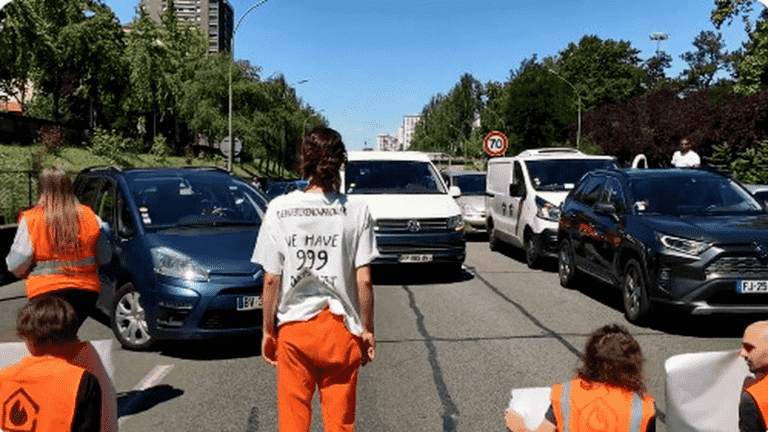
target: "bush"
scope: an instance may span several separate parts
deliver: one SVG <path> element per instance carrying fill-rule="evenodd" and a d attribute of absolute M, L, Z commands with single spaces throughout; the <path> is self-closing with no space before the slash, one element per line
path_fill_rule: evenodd
<path fill-rule="evenodd" d="M 172 155 L 171 148 L 168 146 L 166 138 L 163 135 L 159 134 L 155 136 L 152 146 L 150 150 L 150 154 L 154 156 L 159 164 L 163 166 L 168 164 L 168 157 Z"/>
<path fill-rule="evenodd" d="M 732 175 L 744 183 L 751 184 L 764 184 L 768 183 L 768 140 L 764 140 L 759 145 L 745 151 L 730 164 L 729 171 Z"/>
<path fill-rule="evenodd" d="M 94 130 L 90 140 L 91 149 L 94 155 L 108 158 L 113 160 L 118 154 L 120 150 L 122 142 L 120 137 L 105 130 L 97 127 Z"/>

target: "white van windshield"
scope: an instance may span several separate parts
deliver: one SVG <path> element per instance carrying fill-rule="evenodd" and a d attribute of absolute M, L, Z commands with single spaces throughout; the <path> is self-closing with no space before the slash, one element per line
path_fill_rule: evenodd
<path fill-rule="evenodd" d="M 347 194 L 448 194 L 440 180 L 436 171 L 430 163 L 418 161 L 382 160 L 370 160 L 366 161 L 349 161 L 346 166 L 345 179 Z"/>
<path fill-rule="evenodd" d="M 572 189 L 584 174 L 592 170 L 606 168 L 615 166 L 615 161 L 608 159 L 560 159 L 552 160 L 545 160 L 525 161 L 531 182 L 535 190 L 542 191 L 552 191 Z"/>

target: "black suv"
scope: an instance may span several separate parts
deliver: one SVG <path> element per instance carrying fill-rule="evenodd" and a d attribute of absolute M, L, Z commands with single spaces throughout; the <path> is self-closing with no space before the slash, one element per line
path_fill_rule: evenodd
<path fill-rule="evenodd" d="M 648 317 L 652 304 L 664 304 L 682 308 L 696 315 L 719 313 L 768 313 L 768 212 L 745 188 L 735 181 L 713 172 L 689 169 L 611 169 L 593 171 L 584 176 L 563 202 L 558 234 L 559 248 L 559 275 L 561 286 L 572 287 L 578 273 L 584 273 L 604 281 L 621 289 L 626 318 L 634 323 Z"/>

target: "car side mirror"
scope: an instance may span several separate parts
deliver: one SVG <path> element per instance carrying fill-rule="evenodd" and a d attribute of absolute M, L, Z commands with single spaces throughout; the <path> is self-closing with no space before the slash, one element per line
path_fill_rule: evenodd
<path fill-rule="evenodd" d="M 612 216 L 617 222 L 619 218 L 617 212 L 616 206 L 612 203 L 599 202 L 595 204 L 594 209 L 596 213 L 601 214 Z"/>
<path fill-rule="evenodd" d="M 455 198 L 461 196 L 461 191 L 459 187 L 457 186 L 450 186 L 449 188 L 449 192 L 452 197 Z"/>

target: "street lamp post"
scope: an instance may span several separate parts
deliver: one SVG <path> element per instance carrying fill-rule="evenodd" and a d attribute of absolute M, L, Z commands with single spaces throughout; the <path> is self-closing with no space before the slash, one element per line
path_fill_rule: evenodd
<path fill-rule="evenodd" d="M 561 76 L 556 72 L 552 68 L 547 69 L 571 87 L 574 91 L 578 98 L 578 107 L 577 130 L 577 136 L 576 147 L 578 151 L 580 148 L 581 120 L 581 98 L 580 94 L 574 86 L 574 85 Z"/>
<path fill-rule="evenodd" d="M 229 148 L 228 157 L 227 170 L 231 172 L 232 168 L 234 148 L 234 144 L 232 134 L 232 65 L 235 60 L 234 53 L 234 45 L 235 35 L 238 28 L 244 17 L 255 8 L 267 2 L 269 0 L 262 0 L 258 3 L 253 5 L 242 15 L 233 29 L 230 42 L 231 59 L 229 67 L 228 111 L 228 144 Z"/>

